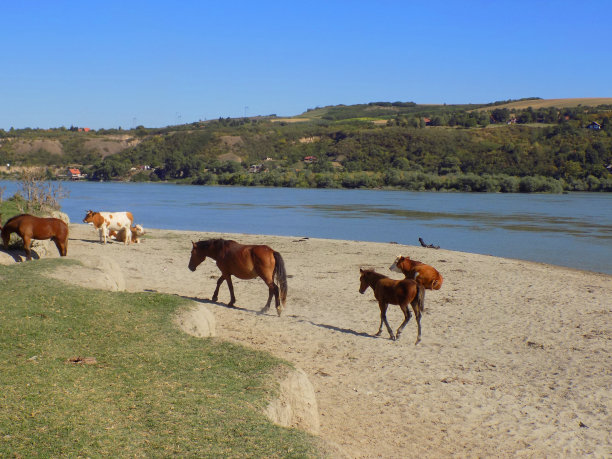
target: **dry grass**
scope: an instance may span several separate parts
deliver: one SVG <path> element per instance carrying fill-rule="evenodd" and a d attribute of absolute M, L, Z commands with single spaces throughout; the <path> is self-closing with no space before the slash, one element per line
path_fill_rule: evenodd
<path fill-rule="evenodd" d="M 279 122 L 291 123 L 306 122 L 311 121 L 311 119 L 307 118 L 276 118 L 269 120 L 274 123 Z"/>
<path fill-rule="evenodd" d="M 565 98 L 561 99 L 550 99 L 530 100 L 518 101 L 492 107 L 484 108 L 480 110 L 488 110 L 500 108 L 517 109 L 524 109 L 531 107 L 534 109 L 553 107 L 561 108 L 576 107 L 580 105 L 585 106 L 596 106 L 604 104 L 612 104 L 612 98 Z"/>

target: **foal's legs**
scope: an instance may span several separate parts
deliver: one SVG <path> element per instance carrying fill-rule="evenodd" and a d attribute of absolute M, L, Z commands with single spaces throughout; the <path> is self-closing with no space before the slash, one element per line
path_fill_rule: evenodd
<path fill-rule="evenodd" d="M 418 330 L 417 339 L 415 343 L 415 345 L 419 343 L 421 339 L 421 326 L 420 322 L 422 314 L 418 303 L 418 300 L 415 298 L 411 303 L 414 312 Z"/>
<path fill-rule="evenodd" d="M 386 317 L 386 313 L 388 305 L 388 303 L 380 302 L 379 300 L 379 306 L 381 314 L 381 319 L 379 329 L 375 336 L 380 336 L 380 335 L 382 331 L 383 323 L 384 323 L 388 331 L 391 340 L 395 340 L 396 338 L 388 322 Z"/>
<path fill-rule="evenodd" d="M 405 318 L 401 325 L 399 327 L 396 333 L 396 339 L 398 339 L 403 329 L 409 321 L 411 317 L 411 314 L 407 306 L 408 305 L 400 305 L 401 310 L 404 314 Z"/>

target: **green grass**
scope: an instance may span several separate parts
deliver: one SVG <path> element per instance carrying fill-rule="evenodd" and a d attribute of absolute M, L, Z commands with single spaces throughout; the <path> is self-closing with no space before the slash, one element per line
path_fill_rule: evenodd
<path fill-rule="evenodd" d="M 322 455 L 317 439 L 299 430 L 283 428 L 270 423 L 261 412 L 277 389 L 274 374 L 284 371 L 285 364 L 272 356 L 215 339 L 198 339 L 182 333 L 172 324 L 172 316 L 187 303 L 180 297 L 158 294 L 113 293 L 68 286 L 43 277 L 43 272 L 63 263 L 77 263 L 71 260 L 53 259 L 0 267 L 0 375 L 0 456 L 85 457 L 121 456 L 140 457 L 192 456 L 197 457 L 316 457 Z M 92 365 L 70 363 L 69 358 L 78 357 L 95 357 L 97 363 Z"/>

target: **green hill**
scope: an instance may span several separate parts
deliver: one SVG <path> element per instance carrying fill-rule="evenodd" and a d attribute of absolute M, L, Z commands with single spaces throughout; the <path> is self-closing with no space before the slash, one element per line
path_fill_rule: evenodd
<path fill-rule="evenodd" d="M 296 187 L 389 187 L 420 190 L 501 191 L 556 191 L 571 190 L 612 191 L 609 166 L 612 162 L 612 130 L 611 125 L 612 99 L 560 99 L 545 101 L 536 97 L 515 101 L 501 101 L 487 104 L 425 105 L 408 102 L 379 102 L 346 106 L 342 105 L 314 108 L 294 117 L 275 117 L 228 118 L 161 128 L 138 127 L 131 130 L 103 130 L 84 132 L 77 129 L 24 130 L 0 131 L 0 164 L 11 163 L 11 168 L 0 167 L 0 174 L 18 174 L 22 168 L 40 167 L 49 178 L 71 166 L 77 166 L 93 180 L 177 180 L 198 184 L 254 185 Z"/>

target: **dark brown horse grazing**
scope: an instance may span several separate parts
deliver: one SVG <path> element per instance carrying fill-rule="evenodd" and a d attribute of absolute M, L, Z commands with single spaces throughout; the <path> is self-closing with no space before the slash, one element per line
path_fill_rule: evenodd
<path fill-rule="evenodd" d="M 211 301 L 217 301 L 219 289 L 223 281 L 227 282 L 231 297 L 228 306 L 233 306 L 236 300 L 231 279 L 232 274 L 241 279 L 251 279 L 260 276 L 269 288 L 269 296 L 266 304 L 260 312 L 264 312 L 268 310 L 274 295 L 276 309 L 279 317 L 286 302 L 287 290 L 287 277 L 283 260 L 280 254 L 266 245 L 242 245 L 233 240 L 211 239 L 192 243 L 191 257 L 188 266 L 191 271 L 195 271 L 198 265 L 208 257 L 214 259 L 221 272 L 221 276 L 218 281 Z M 275 276 L 279 286 L 274 283 Z"/>
<path fill-rule="evenodd" d="M 67 256 L 68 236 L 69 232 L 67 223 L 57 218 L 48 218 L 38 217 L 27 214 L 22 214 L 13 217 L 8 220 L 2 228 L 1 232 L 4 248 L 7 249 L 11 234 L 16 233 L 22 238 L 27 260 L 31 260 L 31 239 L 42 240 L 51 239 L 55 244 L 61 256 Z"/>
<path fill-rule="evenodd" d="M 375 336 L 380 336 L 384 322 L 392 340 L 399 338 L 401 332 L 410 319 L 411 314 L 408 308 L 408 304 L 412 305 L 418 329 L 417 339 L 415 345 L 419 343 L 421 338 L 421 327 L 420 322 L 424 305 L 424 287 L 411 279 L 395 280 L 387 277 L 372 270 L 366 270 L 360 269 L 360 286 L 359 293 L 364 294 L 368 287 L 371 287 L 379 304 L 381 319 L 379 329 Z M 387 320 L 386 315 L 388 304 L 395 304 L 400 306 L 405 318 L 394 336 L 393 332 Z"/>

